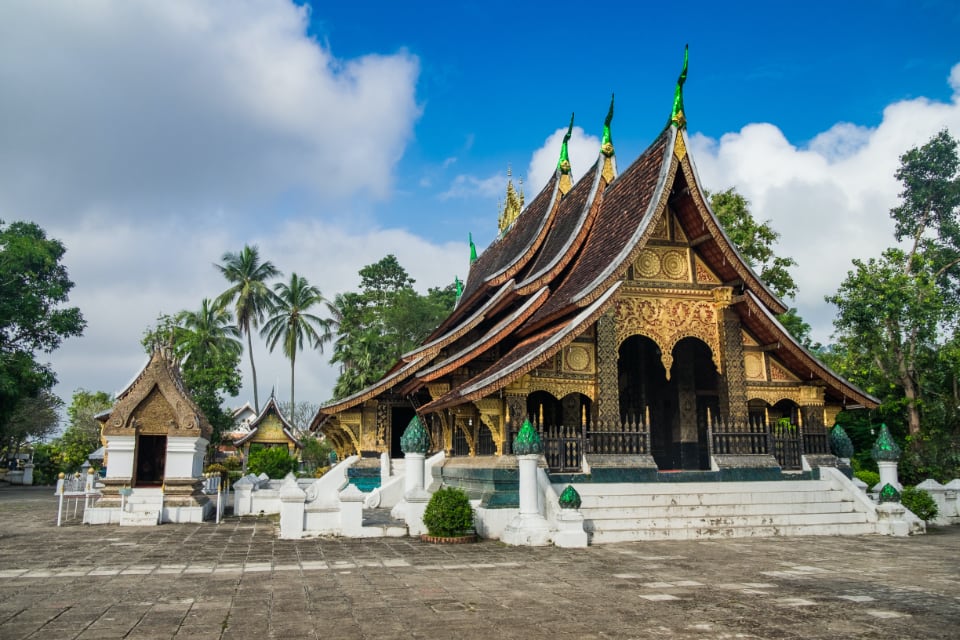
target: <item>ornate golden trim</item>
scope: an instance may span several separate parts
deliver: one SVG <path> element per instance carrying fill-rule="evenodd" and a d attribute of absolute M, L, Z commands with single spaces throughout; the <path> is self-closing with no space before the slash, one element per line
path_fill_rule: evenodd
<path fill-rule="evenodd" d="M 686 291 L 684 297 L 674 298 L 663 295 L 621 295 L 616 304 L 617 347 L 632 335 L 643 335 L 654 341 L 660 349 L 662 362 L 669 381 L 673 362 L 672 350 L 680 340 L 689 337 L 698 338 L 710 348 L 713 361 L 719 374 L 723 372 L 720 345 L 720 306 L 712 300 L 714 294 L 700 291 L 698 296 Z"/>
<path fill-rule="evenodd" d="M 687 149 L 684 140 L 684 136 L 678 131 L 676 136 L 676 140 L 674 148 L 674 154 L 680 161 L 684 160 L 687 154 Z"/>

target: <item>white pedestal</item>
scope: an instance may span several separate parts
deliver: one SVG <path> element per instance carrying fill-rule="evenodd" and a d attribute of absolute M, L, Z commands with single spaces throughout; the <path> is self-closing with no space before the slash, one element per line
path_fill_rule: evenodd
<path fill-rule="evenodd" d="M 288 473 L 279 492 L 279 498 L 281 503 L 280 512 L 280 539 L 298 539 L 303 536 L 304 526 L 304 517 L 306 493 L 300 489 L 293 474 Z"/>
<path fill-rule="evenodd" d="M 107 436 L 105 449 L 108 460 L 106 479 L 122 479 L 132 483 L 134 468 L 134 459 L 136 440 L 136 435 L 128 436 Z"/>
<path fill-rule="evenodd" d="M 879 483 L 874 487 L 874 491 L 879 492 L 888 483 L 895 487 L 901 493 L 903 488 L 898 479 L 898 463 L 895 461 L 877 461 L 880 477 Z"/>
<path fill-rule="evenodd" d="M 546 520 L 539 512 L 537 493 L 537 470 L 540 454 L 517 455 L 519 470 L 520 513 L 508 524 L 501 538 L 503 543 L 520 546 L 543 546 L 550 543 L 550 527 Z"/>

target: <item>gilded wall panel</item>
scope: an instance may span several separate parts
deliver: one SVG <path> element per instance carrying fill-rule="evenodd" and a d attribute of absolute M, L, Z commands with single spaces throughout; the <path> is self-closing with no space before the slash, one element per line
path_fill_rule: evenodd
<path fill-rule="evenodd" d="M 746 352 L 744 355 L 744 363 L 746 379 L 753 381 L 766 381 L 766 370 L 763 353 L 755 352 Z"/>
<path fill-rule="evenodd" d="M 781 365 L 771 359 L 770 360 L 770 377 L 771 381 L 784 382 L 797 382 L 800 380 Z"/>
<path fill-rule="evenodd" d="M 565 348 L 562 353 L 562 371 L 566 373 L 587 374 L 593 374 L 596 370 L 595 355 L 593 345 L 585 343 L 572 343 Z"/>
<path fill-rule="evenodd" d="M 711 271 L 699 257 L 695 256 L 694 259 L 696 282 L 699 284 L 710 284 L 717 285 L 722 284 L 721 280 Z"/>
<path fill-rule="evenodd" d="M 724 303 L 714 302 L 713 292 L 708 292 L 704 296 L 676 298 L 650 295 L 622 296 L 618 299 L 616 307 L 617 331 L 617 346 L 621 345 L 626 339 L 634 335 L 643 335 L 653 340 L 661 350 L 661 359 L 669 379 L 673 360 L 672 349 L 683 338 L 692 337 L 703 341 L 711 350 L 713 361 L 719 373 L 723 371 L 721 359 L 718 307 Z"/>
<path fill-rule="evenodd" d="M 746 331 L 742 331 L 742 338 L 744 346 L 748 346 L 759 347 L 759 342 L 748 333 Z"/>
<path fill-rule="evenodd" d="M 671 247 L 648 246 L 641 250 L 634 264 L 635 275 L 638 280 L 680 282 L 691 283 L 689 255 L 689 249 L 685 248 Z"/>

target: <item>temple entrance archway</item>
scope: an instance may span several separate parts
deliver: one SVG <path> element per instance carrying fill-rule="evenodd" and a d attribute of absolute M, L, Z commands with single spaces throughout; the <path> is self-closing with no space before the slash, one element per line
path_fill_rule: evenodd
<path fill-rule="evenodd" d="M 413 408 L 409 406 L 400 405 L 391 406 L 391 422 L 390 455 L 393 458 L 402 458 L 404 455 L 401 446 L 401 439 L 403 434 L 410 422 L 416 414 Z"/>
<path fill-rule="evenodd" d="M 618 372 L 621 422 L 632 424 L 641 423 L 649 432 L 651 454 L 660 470 L 685 470 L 710 469 L 707 417 L 719 412 L 718 375 L 710 349 L 704 342 L 695 338 L 684 338 L 675 345 L 672 352 L 673 360 L 669 379 L 662 363 L 661 350 L 655 342 L 646 336 L 635 335 L 624 340 L 619 349 Z"/>
<path fill-rule="evenodd" d="M 138 435 L 137 440 L 135 487 L 158 486 L 163 483 L 165 467 L 167 437 L 163 435 Z"/>

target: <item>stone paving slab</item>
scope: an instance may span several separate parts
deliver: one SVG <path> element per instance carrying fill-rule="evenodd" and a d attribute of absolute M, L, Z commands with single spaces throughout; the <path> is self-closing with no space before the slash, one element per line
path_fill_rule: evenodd
<path fill-rule="evenodd" d="M 90 527 L 71 521 L 57 529 L 55 500 L 49 488 L 0 488 L 0 639 L 210 638 L 251 639 L 493 638 L 500 639 L 701 638 L 957 638 L 960 625 L 960 527 L 930 529 L 929 535 L 901 540 L 876 536 L 849 538 L 775 538 L 621 543 L 584 549 L 512 548 L 490 540 L 473 545 L 431 546 L 412 538 L 278 540 L 274 518 L 227 518 L 223 523 L 130 528 L 109 525 Z"/>

